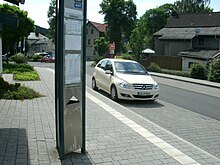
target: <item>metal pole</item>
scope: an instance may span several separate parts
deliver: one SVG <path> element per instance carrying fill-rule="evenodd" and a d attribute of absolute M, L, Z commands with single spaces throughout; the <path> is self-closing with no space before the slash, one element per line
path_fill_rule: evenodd
<path fill-rule="evenodd" d="M 82 153 L 86 153 L 86 28 L 87 6 L 87 0 L 84 0 L 83 15 L 83 66 L 82 87 L 82 147 L 81 151 Z"/>
<path fill-rule="evenodd" d="M 64 68 L 63 64 L 64 58 L 64 42 L 63 38 L 64 34 L 64 1 L 62 0 L 58 0 L 57 7 L 57 37 L 56 48 L 57 52 L 56 57 L 57 55 L 56 66 L 56 80 L 58 84 L 57 85 L 57 89 L 58 94 L 57 99 L 56 97 L 58 103 L 57 108 L 57 119 L 59 120 L 58 123 L 58 134 L 59 138 L 57 139 L 58 145 L 58 149 L 60 157 L 60 159 L 64 159 L 65 154 L 64 151 L 64 107 L 63 108 L 64 102 Z"/>

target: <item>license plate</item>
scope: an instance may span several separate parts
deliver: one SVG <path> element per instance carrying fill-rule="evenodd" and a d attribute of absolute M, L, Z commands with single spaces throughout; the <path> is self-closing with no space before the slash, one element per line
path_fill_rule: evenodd
<path fill-rule="evenodd" d="M 150 95 L 150 92 L 137 92 L 137 95 L 142 96 Z"/>

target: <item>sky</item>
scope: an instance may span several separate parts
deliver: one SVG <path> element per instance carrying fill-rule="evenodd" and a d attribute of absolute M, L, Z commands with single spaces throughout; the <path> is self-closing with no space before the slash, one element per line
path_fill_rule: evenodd
<path fill-rule="evenodd" d="M 48 21 L 47 17 L 47 13 L 51 0 L 26 0 L 24 5 L 20 4 L 19 8 L 28 12 L 28 17 L 35 21 L 35 25 L 42 26 L 40 27 L 48 28 L 49 26 L 47 22 Z M 172 3 L 172 4 L 177 0 L 133 0 L 137 7 L 138 18 L 144 14 L 146 10 L 152 9 L 162 5 L 166 3 Z M 103 1 L 101 0 L 87 0 L 87 19 L 94 22 L 103 23 L 104 17 L 104 16 L 98 13 L 100 11 L 100 7 L 99 4 Z M 211 0 L 210 7 L 214 9 L 215 12 L 220 11 L 220 0 Z M 5 3 L 5 2 L 6 1 L 0 0 L 0 4 Z"/>

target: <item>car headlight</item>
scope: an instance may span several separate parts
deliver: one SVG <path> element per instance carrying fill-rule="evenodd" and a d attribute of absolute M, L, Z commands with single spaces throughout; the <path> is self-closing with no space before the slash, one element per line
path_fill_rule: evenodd
<path fill-rule="evenodd" d="M 154 89 L 159 89 L 159 87 L 158 83 L 155 82 L 154 85 Z"/>
<path fill-rule="evenodd" d="M 131 89 L 131 84 L 130 84 L 126 82 L 120 82 L 119 85 L 122 89 L 123 88 Z"/>

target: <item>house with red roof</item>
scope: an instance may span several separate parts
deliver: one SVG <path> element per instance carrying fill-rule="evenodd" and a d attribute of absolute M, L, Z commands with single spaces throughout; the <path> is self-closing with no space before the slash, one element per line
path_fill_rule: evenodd
<path fill-rule="evenodd" d="M 86 56 L 87 56 L 86 59 L 88 60 L 92 60 L 98 55 L 94 48 L 94 44 L 95 40 L 96 39 L 103 36 L 104 38 L 106 30 L 108 26 L 107 24 L 103 24 L 95 22 L 89 21 L 88 20 L 86 27 Z"/>

